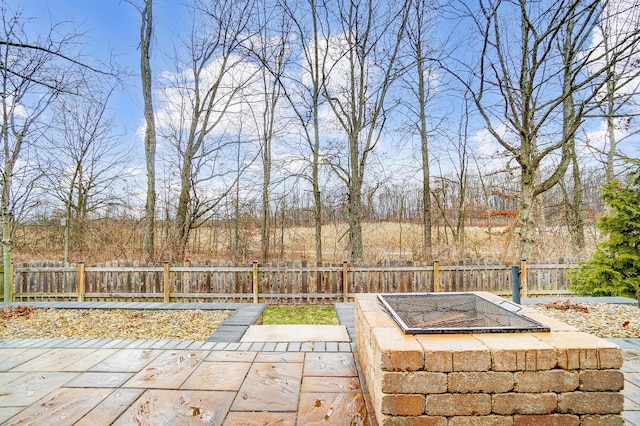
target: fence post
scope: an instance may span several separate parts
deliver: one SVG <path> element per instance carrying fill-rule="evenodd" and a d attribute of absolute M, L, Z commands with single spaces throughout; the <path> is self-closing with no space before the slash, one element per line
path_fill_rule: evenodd
<path fill-rule="evenodd" d="M 170 300 L 170 266 L 169 261 L 164 261 L 163 264 L 163 280 L 164 302 L 169 304 Z"/>
<path fill-rule="evenodd" d="M 85 298 L 85 266 L 84 261 L 79 261 L 77 264 L 78 271 L 77 272 L 78 277 L 77 278 L 77 302 L 83 302 Z"/>
<path fill-rule="evenodd" d="M 348 286 L 349 288 L 348 281 L 348 262 L 347 260 L 343 260 L 343 269 L 342 273 L 343 289 L 343 302 L 348 302 Z"/>
<path fill-rule="evenodd" d="M 253 297 L 253 303 L 258 303 L 259 299 L 258 277 L 258 261 L 254 260 L 252 265 L 253 267 L 252 275 Z"/>
<path fill-rule="evenodd" d="M 440 269 L 439 260 L 435 260 L 433 261 L 434 275 L 434 292 L 440 292 Z"/>
<path fill-rule="evenodd" d="M 512 297 L 512 301 L 517 304 L 521 304 L 521 295 L 520 268 L 516 265 L 511 265 L 511 277 Z"/>
<path fill-rule="evenodd" d="M 527 263 L 527 259 L 523 258 L 522 258 L 520 262 L 520 275 L 521 289 L 522 298 L 527 298 L 528 296 L 528 284 Z"/>

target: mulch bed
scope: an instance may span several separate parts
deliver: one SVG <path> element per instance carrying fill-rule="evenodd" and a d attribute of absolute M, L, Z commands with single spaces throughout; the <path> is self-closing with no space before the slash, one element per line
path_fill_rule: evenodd
<path fill-rule="evenodd" d="M 233 310 L 215 310 L 211 311 L 191 310 L 126 310 L 116 309 L 112 310 L 92 309 L 43 309 L 20 305 L 2 307 L 0 311 L 0 338 L 87 338 L 130 339 L 207 340 L 219 325 L 232 314 Z"/>
<path fill-rule="evenodd" d="M 604 338 L 635 338 L 640 337 L 640 310 L 637 305 L 627 304 L 583 303 L 577 303 L 566 300 L 560 300 L 550 303 L 526 306 L 536 310 L 543 314 L 557 319 L 575 327 L 582 331 Z"/>

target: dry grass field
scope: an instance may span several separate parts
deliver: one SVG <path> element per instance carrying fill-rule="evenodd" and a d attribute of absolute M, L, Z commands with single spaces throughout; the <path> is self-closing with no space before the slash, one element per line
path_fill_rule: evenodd
<path fill-rule="evenodd" d="M 455 238 L 452 232 L 442 227 L 434 227 L 432 245 L 434 257 L 443 261 L 467 258 L 491 258 L 514 260 L 518 258 L 518 237 L 512 227 L 466 227 L 463 237 Z M 82 260 L 92 263 L 121 259 L 141 259 L 142 232 L 141 224 L 130 222 L 97 222 L 86 228 L 81 238 L 76 235 L 70 242 L 70 262 Z M 386 222 L 367 222 L 363 224 L 364 261 L 401 260 L 424 261 L 422 249 L 422 226 L 416 223 Z M 62 260 L 64 249 L 63 233 L 59 226 L 32 226 L 19 229 L 14 240 L 14 261 L 43 260 Z M 315 239 L 313 226 L 292 226 L 273 230 L 271 234 L 271 260 L 282 260 L 315 259 Z M 228 227 L 218 226 L 214 227 L 203 227 L 193 231 L 187 251 L 187 260 L 212 259 L 230 259 L 233 233 Z M 595 230 L 591 227 L 587 232 L 588 249 L 578 252 L 572 245 L 566 227 L 547 227 L 538 237 L 539 243 L 535 259 L 551 259 L 559 257 L 589 257 L 595 246 Z M 328 262 L 338 262 L 349 258 L 347 227 L 346 223 L 328 223 L 323 226 L 323 259 Z M 241 240 L 238 245 L 240 262 L 249 262 L 260 257 L 260 240 L 259 229 L 252 224 L 241 229 Z M 164 233 L 159 228 L 158 236 L 157 261 L 170 259 L 170 247 L 162 243 Z"/>

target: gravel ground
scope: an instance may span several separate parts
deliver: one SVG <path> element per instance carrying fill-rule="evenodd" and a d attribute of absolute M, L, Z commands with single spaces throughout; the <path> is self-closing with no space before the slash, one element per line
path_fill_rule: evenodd
<path fill-rule="evenodd" d="M 11 306 L 0 309 L 0 338 L 81 338 L 140 339 L 207 340 L 215 330 L 233 311 L 216 310 L 212 311 L 190 310 L 155 311 L 111 310 L 45 309 L 38 309 L 27 306 Z"/>
<path fill-rule="evenodd" d="M 0 309 L 0 338 L 101 338 L 122 339 L 129 338 L 191 340 L 206 340 L 215 330 L 233 311 L 174 310 L 168 311 L 94 310 L 38 309 L 26 306 L 13 306 Z M 558 300 L 552 303 L 526 306 L 543 314 L 565 322 L 583 331 L 605 338 L 640 337 L 640 309 L 635 305 L 620 305 L 597 303 L 576 303 Z"/>
<path fill-rule="evenodd" d="M 543 314 L 557 319 L 586 332 L 605 338 L 619 338 L 630 337 L 635 338 L 640 337 L 640 310 L 637 305 L 621 304 L 587 303 L 576 303 L 560 300 L 552 303 L 536 305 L 527 305 L 527 308 L 532 308 Z"/>

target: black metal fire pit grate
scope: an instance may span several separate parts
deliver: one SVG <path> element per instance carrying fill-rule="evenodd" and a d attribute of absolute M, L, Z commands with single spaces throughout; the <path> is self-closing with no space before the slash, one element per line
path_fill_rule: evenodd
<path fill-rule="evenodd" d="M 509 305 L 520 311 L 520 306 L 507 301 L 498 304 L 473 293 L 413 293 L 409 294 L 384 294 L 378 295 L 379 300 L 406 334 L 482 333 L 537 332 L 546 332 L 550 331 L 549 327 L 506 308 L 502 305 Z"/>

